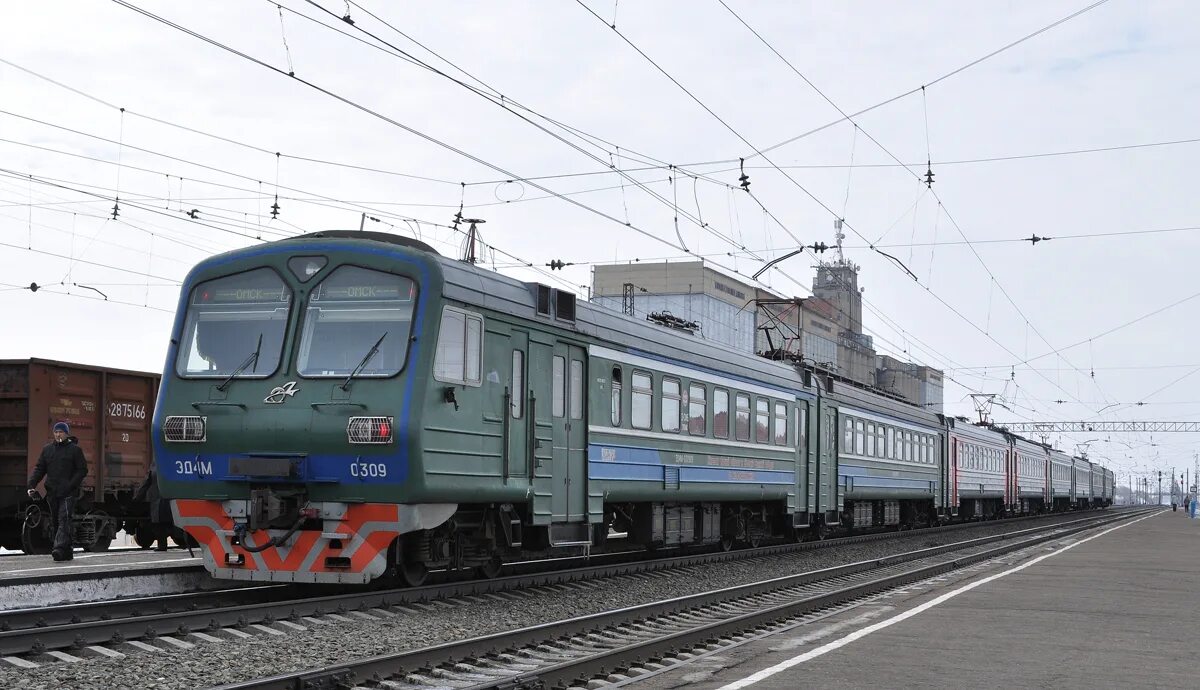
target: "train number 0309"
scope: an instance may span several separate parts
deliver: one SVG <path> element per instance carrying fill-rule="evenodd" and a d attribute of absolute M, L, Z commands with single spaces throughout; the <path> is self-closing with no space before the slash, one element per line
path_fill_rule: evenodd
<path fill-rule="evenodd" d="M 353 477 L 360 478 L 381 478 L 387 476 L 387 468 L 386 464 L 380 463 L 369 463 L 358 462 L 350 464 L 350 472 Z"/>

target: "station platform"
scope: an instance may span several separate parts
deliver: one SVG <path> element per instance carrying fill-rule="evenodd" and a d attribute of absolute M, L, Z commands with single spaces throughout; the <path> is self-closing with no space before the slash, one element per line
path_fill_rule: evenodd
<path fill-rule="evenodd" d="M 1195 687 L 1194 617 L 1200 608 L 1200 520 L 1168 510 L 1075 535 L 893 592 L 821 620 L 698 657 L 689 663 L 629 684 L 640 689 L 659 688 L 780 690 L 807 687 L 834 688 L 904 688 Z"/>
<path fill-rule="evenodd" d="M 10 553 L 0 555 L 0 610 L 83 602 L 127 596 L 142 596 L 208 588 L 215 585 L 203 567 L 199 552 L 193 558 L 186 549 L 174 548 L 167 551 L 145 550 L 134 548 L 91 553 L 76 549 L 72 561 L 55 562 L 50 555 L 30 555 Z"/>
<path fill-rule="evenodd" d="M 87 579 L 96 573 L 124 573 L 146 571 L 184 571 L 203 566 L 198 550 L 193 558 L 186 549 L 173 548 L 167 551 L 133 549 L 91 553 L 76 549 L 72 561 L 55 562 L 49 554 L 43 555 L 8 554 L 0 557 L 0 587 L 16 584 L 23 584 L 42 580 Z"/>

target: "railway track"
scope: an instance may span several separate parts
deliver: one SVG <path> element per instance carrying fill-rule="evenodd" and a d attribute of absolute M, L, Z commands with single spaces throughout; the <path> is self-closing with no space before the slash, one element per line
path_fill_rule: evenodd
<path fill-rule="evenodd" d="M 181 637 L 196 632 L 208 634 L 225 629 L 241 630 L 253 626 L 333 614 L 361 614 L 410 604 L 504 592 L 639 573 L 694 567 L 714 563 L 768 557 L 853 544 L 916 536 L 929 536 L 982 526 L 1013 525 L 1026 521 L 1077 520 L 1082 513 L 1027 517 L 996 523 L 963 523 L 911 532 L 876 532 L 823 541 L 776 545 L 726 552 L 709 552 L 656 558 L 644 551 L 606 554 L 594 557 L 583 567 L 562 569 L 562 559 L 555 564 L 537 561 L 507 565 L 508 574 L 495 579 L 448 582 L 424 587 L 328 594 L 330 588 L 276 584 L 58 606 L 0 611 L 0 656 L 59 653 L 146 639 Z"/>
<path fill-rule="evenodd" d="M 1129 511 L 995 535 L 814 571 L 485 636 L 294 673 L 220 686 L 219 690 L 313 690 L 329 688 L 384 688 L 398 690 L 448 686 L 473 690 L 555 687 L 584 688 L 589 679 L 600 678 L 615 682 L 670 665 L 672 659 L 684 659 L 738 642 L 747 632 L 794 624 L 800 618 L 824 615 L 832 609 L 889 590 L 1110 523 L 1131 519 L 1151 511 Z"/>
<path fill-rule="evenodd" d="M 863 541 L 875 541 L 903 536 L 925 536 L 962 529 L 962 525 L 915 532 L 861 535 L 856 538 L 765 547 L 735 552 L 700 554 L 634 562 L 590 565 L 574 569 L 511 575 L 490 580 L 445 583 L 429 587 L 317 595 L 308 590 L 286 586 L 246 587 L 210 592 L 11 611 L 0 613 L 0 657 L 72 660 L 87 652 L 98 656 L 125 642 L 136 648 L 157 639 L 162 647 L 192 647 L 185 637 L 211 642 L 220 631 L 232 638 L 249 634 L 271 634 L 267 628 L 295 630 L 321 616 L 332 620 L 392 616 L 392 607 L 419 606 L 443 600 L 503 595 L 511 592 L 655 571 L 684 570 L 735 559 L 770 558 L 782 553 L 807 551 Z M 1075 525 L 1091 519 L 1074 516 L 1054 516 Z M 890 563 L 891 558 L 858 564 L 858 569 Z M 1011 539 L 1010 534 L 990 535 L 979 542 Z M 1059 521 L 1032 530 L 1058 529 Z"/>

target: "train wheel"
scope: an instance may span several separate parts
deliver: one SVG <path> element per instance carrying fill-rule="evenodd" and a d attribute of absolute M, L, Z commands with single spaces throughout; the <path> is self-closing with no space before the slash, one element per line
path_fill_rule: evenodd
<path fill-rule="evenodd" d="M 495 579 L 499 574 L 503 566 L 503 562 L 499 555 L 493 557 L 483 565 L 477 567 L 476 570 L 479 576 L 484 579 Z"/>
<path fill-rule="evenodd" d="M 723 534 L 720 541 L 720 546 L 722 551 L 730 551 L 734 548 L 735 542 L 734 537 L 729 535 Z"/>
<path fill-rule="evenodd" d="M 418 587 L 424 584 L 428 578 L 429 572 L 424 563 L 412 561 L 401 563 L 398 568 L 401 581 L 408 587 Z"/>

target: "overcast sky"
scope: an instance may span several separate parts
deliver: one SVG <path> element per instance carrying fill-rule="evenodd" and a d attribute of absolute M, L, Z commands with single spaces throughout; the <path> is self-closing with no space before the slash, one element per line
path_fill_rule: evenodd
<path fill-rule="evenodd" d="M 1189 2 L 1111 0 L 958 73 L 953 71 L 1088 6 L 1086 0 L 1023 2 L 729 2 L 495 2 L 409 3 L 282 0 L 190 3 L 131 0 L 137 6 L 274 67 L 282 74 L 109 1 L 14 3 L 0 29 L 0 271 L 1 358 L 36 357 L 160 371 L 180 281 L 192 264 L 213 253 L 311 230 L 358 227 L 364 211 L 368 228 L 418 236 L 454 256 L 463 238 L 448 227 L 461 202 L 464 216 L 482 218 L 496 269 L 525 280 L 552 280 L 517 263 L 575 262 L 552 278 L 577 288 L 589 283 L 592 263 L 696 255 L 747 276 L 801 242 L 833 242 L 833 217 L 846 217 L 848 258 L 861 265 L 865 324 L 879 350 L 947 370 L 947 409 L 973 417 L 968 392 L 1000 393 L 996 419 L 1200 419 L 1200 357 L 1194 352 L 1200 297 L 1106 334 L 1119 326 L 1198 293 L 1200 196 L 1195 193 L 1197 142 L 1055 156 L 1041 154 L 1200 139 L 1200 6 Z M 1194 436 L 1091 434 L 1054 437 L 1066 451 L 1091 438 L 1090 454 L 1125 470 L 1190 465 Z M 762 277 L 777 292 L 807 297 L 815 259 L 800 255 Z M 1177 228 L 1192 230 L 1071 239 L 1066 236 Z M 801 137 L 808 132 L 907 92 L 884 106 Z M 753 198 L 737 187 L 743 157 Z M 503 107 L 447 77 L 505 99 Z M 936 178 L 931 191 L 921 181 L 929 158 Z M 399 50 L 444 72 L 438 75 L 398 55 Z M 1045 242 L 994 242 L 1033 236 L 1058 238 Z M 905 267 L 868 248 L 872 242 Z"/>

